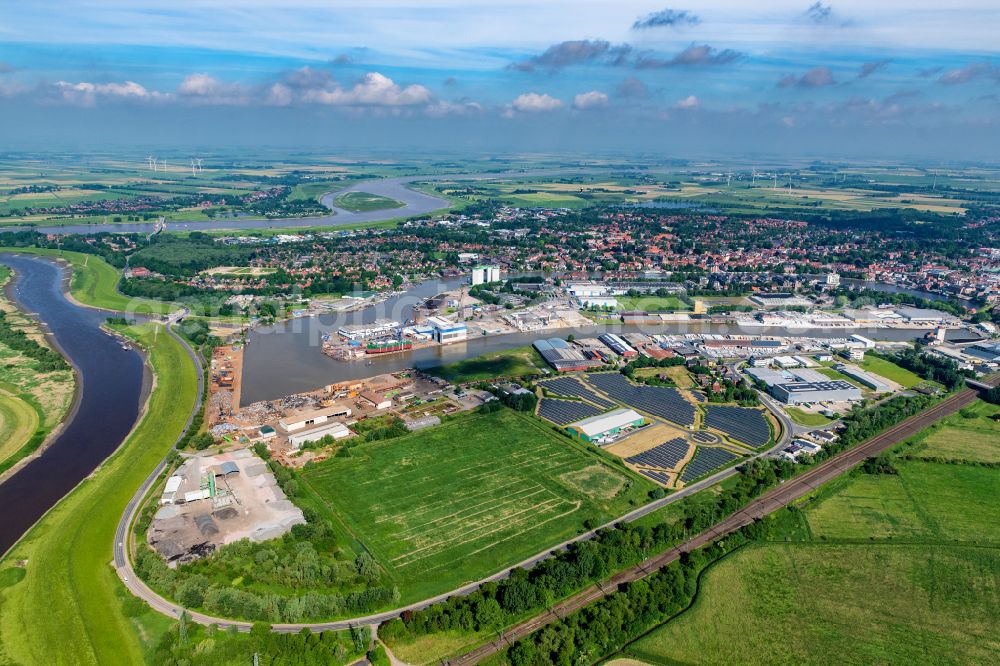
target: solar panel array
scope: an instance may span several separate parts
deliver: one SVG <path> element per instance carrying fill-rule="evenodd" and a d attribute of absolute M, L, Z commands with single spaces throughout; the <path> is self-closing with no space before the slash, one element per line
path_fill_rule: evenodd
<path fill-rule="evenodd" d="M 639 472 L 645 476 L 664 485 L 670 485 L 670 476 L 666 473 L 648 470 L 640 469 Z"/>
<path fill-rule="evenodd" d="M 617 406 L 616 404 L 599 395 L 585 385 L 578 379 L 574 377 L 562 377 L 538 382 L 542 386 L 554 394 L 580 398 L 606 409 L 611 409 Z"/>
<path fill-rule="evenodd" d="M 704 431 L 700 431 L 693 434 L 692 437 L 693 440 L 698 443 L 715 443 L 719 441 L 719 437 L 715 434 Z"/>
<path fill-rule="evenodd" d="M 722 431 L 734 439 L 755 448 L 762 447 L 770 441 L 771 434 L 769 425 L 762 411 L 756 409 L 727 406 L 707 406 L 706 412 L 705 426 Z"/>
<path fill-rule="evenodd" d="M 688 450 L 689 446 L 686 440 L 682 438 L 675 438 L 648 450 L 624 459 L 629 463 L 665 469 L 673 469 L 684 457 Z"/>
<path fill-rule="evenodd" d="M 538 415 L 547 420 L 560 426 L 564 426 L 602 413 L 600 409 L 586 403 L 548 398 L 542 398 L 539 402 Z"/>
<path fill-rule="evenodd" d="M 620 373 L 595 373 L 586 375 L 588 382 L 616 401 L 639 410 L 684 426 L 692 425 L 695 420 L 695 406 L 684 399 L 677 389 L 633 384 Z"/>
<path fill-rule="evenodd" d="M 680 479 L 685 483 L 697 479 L 726 465 L 738 456 L 723 449 L 698 447 L 692 460 L 685 467 Z"/>

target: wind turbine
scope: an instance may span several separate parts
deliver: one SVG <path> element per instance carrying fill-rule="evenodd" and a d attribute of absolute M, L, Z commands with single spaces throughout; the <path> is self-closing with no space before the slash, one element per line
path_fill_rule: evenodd
<path fill-rule="evenodd" d="M 202 158 L 195 158 L 195 160 L 197 164 L 197 169 L 199 173 L 202 171 Z"/>
<path fill-rule="evenodd" d="M 756 177 L 757 177 L 756 167 L 754 165 L 752 168 L 752 186 L 755 186 Z"/>
<path fill-rule="evenodd" d="M 191 169 L 191 171 L 193 178 L 196 174 L 196 163 L 193 157 L 190 161 Z"/>
<path fill-rule="evenodd" d="M 776 190 L 777 177 L 777 173 L 775 171 L 773 174 L 773 181 L 772 190 Z"/>
<path fill-rule="evenodd" d="M 155 164 L 154 159 L 152 155 L 150 155 L 146 157 L 147 161 L 147 162 L 149 170 L 154 171 L 155 171 Z"/>
<path fill-rule="evenodd" d="M 727 175 L 727 188 L 730 188 L 731 186 L 732 172 L 728 172 Z"/>

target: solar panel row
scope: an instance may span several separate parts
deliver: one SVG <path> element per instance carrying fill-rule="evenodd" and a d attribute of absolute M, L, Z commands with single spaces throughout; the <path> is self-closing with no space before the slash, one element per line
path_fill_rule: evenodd
<path fill-rule="evenodd" d="M 670 485 L 670 476 L 666 473 L 649 470 L 640 469 L 639 472 L 645 476 L 664 485 Z"/>
<path fill-rule="evenodd" d="M 675 438 L 648 450 L 624 459 L 629 463 L 665 469 L 673 469 L 685 456 L 689 447 L 688 443 L 682 438 Z"/>
<path fill-rule="evenodd" d="M 681 478 L 685 483 L 699 478 L 722 467 L 737 457 L 736 455 L 722 449 L 712 448 L 698 447 L 692 460 L 685 466 Z"/>
<path fill-rule="evenodd" d="M 683 426 L 693 425 L 695 418 L 695 406 L 684 399 L 677 389 L 633 384 L 620 373 L 593 373 L 586 375 L 587 381 L 616 401 L 642 411 Z"/>
<path fill-rule="evenodd" d="M 762 447 L 770 441 L 771 435 L 769 424 L 762 411 L 756 409 L 727 406 L 707 406 L 706 411 L 706 418 L 705 422 L 707 426 L 721 431 L 738 441 L 755 448 Z"/>
<path fill-rule="evenodd" d="M 542 398 L 539 402 L 538 415 L 543 418 L 557 425 L 564 426 L 586 418 L 600 414 L 601 410 L 586 403 L 548 398 Z"/>
<path fill-rule="evenodd" d="M 542 386 L 554 394 L 580 398 L 588 401 L 605 409 L 611 409 L 617 406 L 616 404 L 597 394 L 578 379 L 574 377 L 562 377 L 537 382 Z"/>

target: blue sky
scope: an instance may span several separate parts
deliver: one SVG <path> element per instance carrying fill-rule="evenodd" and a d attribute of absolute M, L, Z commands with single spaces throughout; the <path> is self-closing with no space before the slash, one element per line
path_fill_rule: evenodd
<path fill-rule="evenodd" d="M 263 134 L 273 145 L 319 143 L 331 146 L 387 148 L 404 141 L 418 149 L 423 142 L 446 148 L 577 150 L 594 149 L 818 153 L 829 151 L 981 159 L 1000 147 L 1000 41 L 996 37 L 1000 6 L 995 0 L 917 1 L 749 2 L 710 0 L 696 3 L 626 2 L 403 0 L 264 2 L 260 0 L 89 1 L 65 0 L 57 4 L 0 0 L 0 111 L 5 118 L 0 135 L 6 142 L 151 143 L 186 141 L 251 143 Z"/>

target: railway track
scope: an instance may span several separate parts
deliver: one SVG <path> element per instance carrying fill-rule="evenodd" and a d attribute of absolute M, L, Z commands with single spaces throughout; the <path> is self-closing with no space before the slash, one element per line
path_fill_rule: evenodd
<path fill-rule="evenodd" d="M 517 641 L 544 627 L 613 593 L 622 585 L 638 580 L 675 561 L 683 554 L 704 546 L 811 493 L 820 486 L 853 468 L 865 460 L 914 435 L 938 420 L 956 412 L 978 399 L 977 391 L 966 388 L 924 411 L 908 418 L 854 447 L 835 456 L 792 479 L 766 492 L 738 511 L 680 545 L 663 552 L 582 591 L 549 608 L 544 612 L 511 628 L 499 638 L 447 662 L 449 666 L 464 666 L 476 664 L 512 645 Z M 1000 384 L 1000 375 L 992 375 L 983 382 L 991 387 Z"/>

